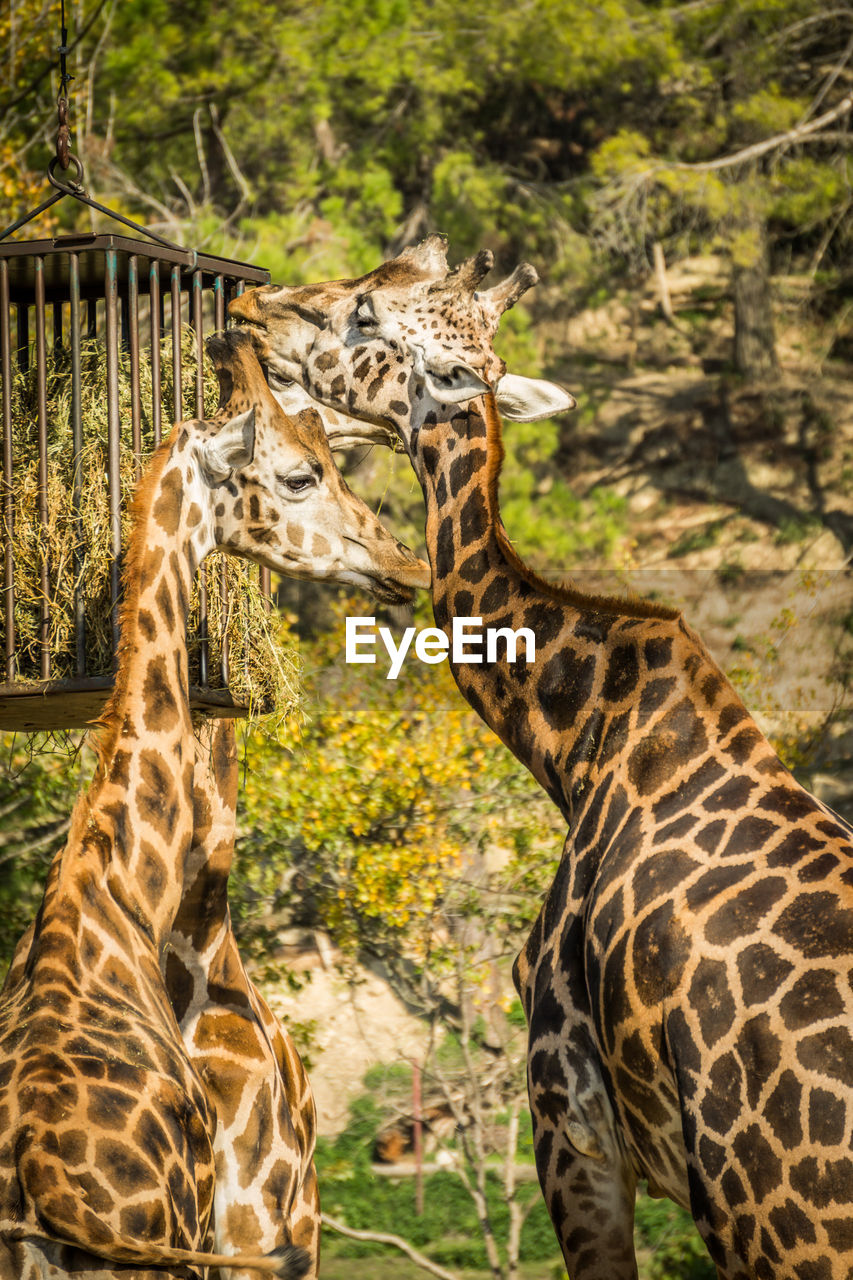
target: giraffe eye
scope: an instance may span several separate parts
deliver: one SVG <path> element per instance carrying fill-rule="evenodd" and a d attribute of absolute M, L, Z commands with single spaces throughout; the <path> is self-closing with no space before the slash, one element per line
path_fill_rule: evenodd
<path fill-rule="evenodd" d="M 303 471 L 277 477 L 279 484 L 292 494 L 302 494 L 318 484 L 318 479 L 313 471 Z"/>

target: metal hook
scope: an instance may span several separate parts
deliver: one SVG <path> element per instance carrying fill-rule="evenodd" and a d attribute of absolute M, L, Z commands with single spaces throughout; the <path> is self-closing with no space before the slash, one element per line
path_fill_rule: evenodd
<path fill-rule="evenodd" d="M 86 192 L 82 182 L 84 175 L 84 169 L 78 158 L 69 152 L 68 157 L 68 164 L 62 165 L 58 155 L 51 158 L 47 167 L 47 176 L 50 183 L 61 192 L 74 195 Z M 59 165 L 64 171 L 71 167 L 76 171 L 73 180 L 63 182 L 55 177 L 55 170 Z"/>

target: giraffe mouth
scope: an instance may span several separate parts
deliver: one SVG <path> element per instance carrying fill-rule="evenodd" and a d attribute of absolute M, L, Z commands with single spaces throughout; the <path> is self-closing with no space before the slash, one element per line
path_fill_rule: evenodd
<path fill-rule="evenodd" d="M 416 595 L 413 587 L 369 574 L 352 574 L 352 584 L 367 590 L 382 603 L 393 605 L 403 605 L 411 603 Z"/>

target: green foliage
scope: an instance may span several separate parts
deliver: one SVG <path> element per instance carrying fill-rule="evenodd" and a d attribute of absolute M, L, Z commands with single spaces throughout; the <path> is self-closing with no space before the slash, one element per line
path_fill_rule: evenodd
<path fill-rule="evenodd" d="M 67 743 L 57 742 L 48 734 L 35 735 L 29 740 L 3 733 L 0 737 L 0 818 L 3 836 L 0 846 L 0 919 L 4 923 L 0 935 L 0 975 L 5 972 L 18 941 L 32 920 L 41 898 L 43 882 L 53 856 L 64 844 L 74 794 L 91 773 L 92 761 L 88 753 L 69 758 Z"/>
<path fill-rule="evenodd" d="M 97 191 L 113 193 L 130 212 L 160 220 L 171 208 L 196 245 L 250 255 L 287 281 L 352 274 L 376 263 L 400 231 L 447 230 L 457 256 L 488 242 L 504 266 L 521 254 L 536 259 L 546 277 L 580 292 L 620 267 L 624 254 L 646 255 L 649 238 L 664 238 L 673 252 L 730 246 L 746 191 L 773 235 L 809 255 L 831 229 L 820 256 L 843 248 L 850 235 L 845 151 L 828 144 L 770 152 L 770 158 L 729 167 L 692 169 L 784 132 L 840 101 L 844 82 L 827 74 L 840 52 L 838 29 L 817 19 L 808 0 L 750 0 L 666 7 L 651 0 L 531 0 L 522 14 L 479 0 L 460 8 L 449 0 L 424 0 L 282 5 L 228 0 L 200 14 L 197 6 L 160 0 L 131 0 L 100 12 L 97 0 L 77 0 L 70 35 L 84 34 L 73 56 L 72 131 Z M 27 176 L 7 177 L 13 157 L 25 155 L 41 165 L 49 153 L 33 120 L 53 112 L 53 87 L 48 76 L 28 90 L 30 66 L 44 69 L 51 43 L 45 7 L 22 0 L 1 23 L 10 93 L 23 96 L 0 136 L 0 179 L 12 200 L 31 190 Z M 66 200 L 56 210 L 62 223 L 87 217 Z"/>
<path fill-rule="evenodd" d="M 377 1176 L 371 1169 L 371 1154 L 375 1139 L 387 1117 L 369 1093 L 352 1102 L 347 1127 L 334 1139 L 320 1139 L 317 1148 L 318 1175 L 323 1189 L 324 1210 L 353 1228 L 388 1232 L 402 1234 L 431 1258 L 443 1266 L 487 1270 L 487 1260 L 473 1203 L 456 1175 L 450 1171 L 425 1175 L 424 1215 L 414 1216 L 414 1180 L 410 1177 Z M 653 1199 L 641 1193 L 636 1201 L 635 1236 L 644 1280 L 713 1280 L 716 1272 L 690 1215 L 667 1200 Z M 521 1239 L 521 1264 L 555 1262 L 560 1253 L 544 1203 L 540 1198 L 526 1220 Z M 355 1258 L 375 1256 L 376 1245 L 351 1241 L 328 1230 L 323 1241 L 324 1256 Z M 497 1241 L 505 1238 L 508 1215 L 496 1171 L 487 1177 L 487 1200 Z M 533 1164 L 532 1136 L 529 1112 L 522 1113 L 517 1160 L 519 1164 Z M 381 1080 L 375 1069 L 365 1077 L 366 1088 L 381 1089 L 388 1069 L 383 1068 Z M 533 1189 L 530 1182 L 521 1182 L 524 1198 Z"/>
<path fill-rule="evenodd" d="M 716 1280 L 717 1271 L 689 1214 L 666 1199 L 653 1199 L 644 1195 L 638 1198 L 635 1222 L 635 1232 L 638 1246 L 649 1250 L 650 1255 L 645 1274 L 653 1280 Z"/>
<path fill-rule="evenodd" d="M 533 864 L 524 870 L 531 890 L 538 877 L 540 894 L 560 847 L 561 820 L 540 789 L 458 695 L 446 665 L 405 664 L 395 685 L 388 682 L 381 654 L 376 665 L 344 666 L 344 616 L 363 614 L 364 604 L 342 601 L 335 609 L 336 626 L 300 647 L 305 683 L 306 724 L 285 726 L 279 735 L 252 737 L 244 789 L 245 815 L 235 869 L 234 915 L 245 941 L 263 949 L 269 908 L 294 910 L 301 919 L 322 924 L 349 955 L 361 950 L 381 955 L 405 953 L 412 964 L 421 964 L 428 951 L 436 963 L 431 925 L 463 858 L 492 843 Z M 524 907 L 535 914 L 539 901 L 536 893 Z M 456 909 L 469 909 L 461 899 Z"/>
<path fill-rule="evenodd" d="M 351 1139 L 349 1130 L 332 1144 L 318 1143 L 317 1157 L 318 1177 L 323 1188 L 323 1210 L 354 1228 L 403 1234 L 411 1243 L 443 1266 L 487 1270 L 487 1260 L 475 1208 L 458 1177 L 451 1172 L 439 1172 L 425 1176 L 424 1214 L 418 1218 L 413 1212 L 414 1183 L 412 1178 L 393 1179 L 373 1174 L 368 1167 L 350 1171 L 340 1163 L 340 1150 L 348 1150 Z M 560 1252 L 543 1201 L 536 1203 L 522 1230 L 521 1258 L 524 1263 L 552 1259 Z M 491 1218 L 497 1239 L 505 1238 L 509 1215 L 496 1174 L 487 1176 L 487 1196 Z M 350 1241 L 327 1231 L 323 1241 L 324 1252 L 333 1256 L 366 1257 L 376 1253 L 376 1245 Z"/>

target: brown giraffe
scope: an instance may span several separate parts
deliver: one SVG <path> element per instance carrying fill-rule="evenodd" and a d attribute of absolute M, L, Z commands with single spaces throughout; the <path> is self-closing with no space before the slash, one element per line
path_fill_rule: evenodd
<path fill-rule="evenodd" d="M 232 720 L 207 721 L 197 730 L 192 848 L 186 863 L 182 901 L 171 931 L 165 966 L 166 984 L 188 1057 L 202 1081 L 218 1120 L 213 1145 L 216 1171 L 212 1223 L 214 1252 L 229 1254 L 266 1254 L 290 1242 L 304 1249 L 310 1261 L 307 1276 L 316 1276 L 319 1262 L 320 1206 L 313 1159 L 316 1131 L 315 1107 L 307 1075 L 295 1046 L 247 975 L 231 925 L 227 891 L 234 846 L 238 777 L 236 737 Z"/>
<path fill-rule="evenodd" d="M 231 925 L 227 892 L 234 847 L 238 780 L 236 737 L 232 720 L 205 723 L 197 730 L 193 843 L 186 866 L 183 898 L 171 931 L 165 966 L 167 988 L 189 1058 L 201 1078 L 217 1116 L 214 1150 L 216 1166 L 213 1219 L 214 1249 L 225 1254 L 270 1252 L 290 1241 L 305 1249 L 311 1260 L 309 1275 L 316 1276 L 319 1260 L 320 1210 L 313 1156 L 316 1122 L 313 1098 L 302 1062 L 291 1040 L 247 975 Z M 223 392 L 217 417 L 226 420 L 268 394 L 258 362 L 243 335 L 233 332 L 207 343 Z"/>
<path fill-rule="evenodd" d="M 193 834 L 193 774 L 196 754 L 188 703 L 185 628 L 192 575 L 214 546 L 292 575 L 355 582 L 395 599 L 408 598 L 410 584 L 423 582 L 426 568 L 382 530 L 374 515 L 347 489 L 333 464 L 319 415 L 310 412 L 290 421 L 268 395 L 228 422 L 180 424 L 157 452 L 133 503 L 133 530 L 126 559 L 119 665 L 115 688 L 102 719 L 96 780 L 74 807 L 69 843 L 52 864 L 41 908 L 3 990 L 0 1006 L 0 1274 L 3 1280 L 124 1273 L 146 1278 L 210 1265 L 298 1277 L 312 1262 L 306 1250 L 291 1242 L 271 1256 L 223 1256 L 210 1251 L 216 1116 L 198 1074 L 185 1051 L 160 968 L 182 894 Z"/>
<path fill-rule="evenodd" d="M 362 280 L 303 290 L 253 290 L 233 310 L 253 325 L 273 364 L 331 407 L 395 425 L 424 488 L 436 621 L 448 632 L 455 617 L 477 617 L 486 627 L 533 630 L 536 655 L 453 667 L 465 697 L 535 776 L 571 824 L 555 880 L 514 972 L 529 1022 L 528 1078 L 539 1177 L 572 1280 L 628 1280 L 637 1274 L 632 1240 L 636 1179 L 691 1210 L 722 1278 L 733 1280 L 847 1280 L 853 1275 L 853 994 L 853 832 L 791 777 L 704 646 L 677 612 L 634 600 L 601 598 L 546 583 L 523 564 L 502 527 L 498 505 L 502 429 L 492 394 L 471 400 L 503 372 L 490 346 L 496 310 L 535 278 L 523 268 L 495 291 L 475 292 L 490 260 L 482 253 L 446 277 L 413 284 L 408 262 L 397 275 L 393 262 Z"/>

